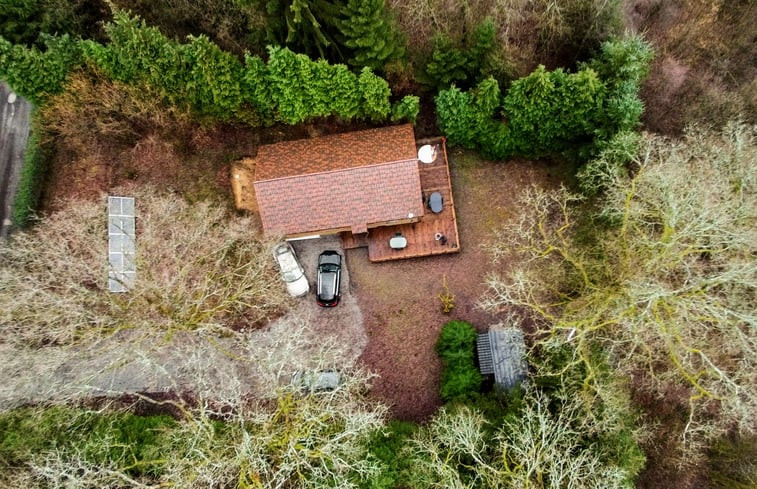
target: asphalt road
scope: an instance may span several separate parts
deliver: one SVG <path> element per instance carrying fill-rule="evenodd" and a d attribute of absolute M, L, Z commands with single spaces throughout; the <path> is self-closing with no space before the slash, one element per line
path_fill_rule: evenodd
<path fill-rule="evenodd" d="M 0 225 L 0 239 L 5 238 L 11 227 L 12 203 L 17 189 L 23 163 L 25 151 L 30 129 L 30 116 L 32 107 L 31 103 L 13 93 L 5 83 L 0 82 Z"/>

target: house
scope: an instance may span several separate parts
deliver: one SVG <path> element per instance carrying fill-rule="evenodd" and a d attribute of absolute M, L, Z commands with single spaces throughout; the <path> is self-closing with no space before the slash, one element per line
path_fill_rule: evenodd
<path fill-rule="evenodd" d="M 494 384 L 497 389 L 506 390 L 513 388 L 527 377 L 527 364 L 525 359 L 526 349 L 522 331 L 518 328 L 496 325 L 490 327 L 487 333 L 479 334 L 477 338 L 477 352 L 479 364 L 479 370 L 483 376 L 494 376 Z"/>
<path fill-rule="evenodd" d="M 256 160 L 254 188 L 264 232 L 268 235 L 283 235 L 291 238 L 343 232 L 348 231 L 354 234 L 366 233 L 370 228 L 416 221 L 424 214 L 415 141 L 412 126 L 402 125 L 268 145 L 260 147 Z"/>
<path fill-rule="evenodd" d="M 438 138 L 433 145 L 424 145 L 434 159 L 426 163 L 419 161 L 417 144 L 412 126 L 407 124 L 284 142 L 261 146 L 256 157 L 245 162 L 234 170 L 232 179 L 237 207 L 258 211 L 265 235 L 282 236 L 288 239 L 316 237 L 329 234 L 340 234 L 345 248 L 368 246 L 371 261 L 378 261 L 460 251 L 444 141 Z M 241 185 L 238 180 L 245 169 L 252 175 L 252 185 Z M 403 239 L 391 241 L 399 236 Z"/>

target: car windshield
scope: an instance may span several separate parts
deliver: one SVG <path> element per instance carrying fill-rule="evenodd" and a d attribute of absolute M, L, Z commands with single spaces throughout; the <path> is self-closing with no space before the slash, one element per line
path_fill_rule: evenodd
<path fill-rule="evenodd" d="M 303 272 L 296 260 L 293 254 L 286 250 L 284 253 L 277 255 L 277 261 L 278 261 L 283 279 L 287 282 L 292 282 L 299 279 L 303 274 Z"/>
<path fill-rule="evenodd" d="M 298 270 L 294 270 L 292 271 L 282 272 L 282 276 L 285 282 L 293 282 L 297 280 L 302 276 L 302 272 Z"/>

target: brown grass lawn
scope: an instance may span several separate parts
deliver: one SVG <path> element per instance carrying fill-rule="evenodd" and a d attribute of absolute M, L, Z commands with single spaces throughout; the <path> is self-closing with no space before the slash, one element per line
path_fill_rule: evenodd
<path fill-rule="evenodd" d="M 457 254 L 375 263 L 369 263 L 366 248 L 347 250 L 347 261 L 351 276 L 350 284 L 362 309 L 369 343 L 361 358 L 366 365 L 381 376 L 374 382 L 372 394 L 392 407 L 392 414 L 399 419 L 421 421 L 433 413 L 441 403 L 438 394 L 440 364 L 433 349 L 443 323 L 453 319 L 469 321 L 481 332 L 498 320 L 497 316 L 481 310 L 475 305 L 485 289 L 485 276 L 492 270 L 489 257 L 481 245 L 491 240 L 492 230 L 518 214 L 518 197 L 523 189 L 532 184 L 555 186 L 563 176 L 547 163 L 518 160 L 497 163 L 481 160 L 475 153 L 453 149 L 450 153 L 451 174 L 460 235 L 461 252 Z M 441 313 L 441 303 L 437 296 L 441 292 L 444 275 L 455 300 L 455 308 L 448 314 Z M 505 270 L 508 264 L 500 263 L 497 270 Z"/>
<path fill-rule="evenodd" d="M 224 201 L 233 207 L 229 175 L 231 164 L 247 156 L 256 155 L 258 145 L 284 140 L 304 138 L 345 129 L 327 121 L 319 125 L 277 126 L 269 128 L 255 128 L 227 125 L 206 128 L 196 124 L 178 125 L 175 131 L 153 132 L 124 144 L 94 135 L 85 155 L 67 149 L 66 144 L 56 143 L 56 153 L 50 165 L 49 174 L 43 194 L 42 211 L 59 210 L 61 202 L 70 199 L 94 199 L 116 188 L 127 192 L 134 187 L 152 186 L 180 195 L 191 202 L 209 199 Z"/>

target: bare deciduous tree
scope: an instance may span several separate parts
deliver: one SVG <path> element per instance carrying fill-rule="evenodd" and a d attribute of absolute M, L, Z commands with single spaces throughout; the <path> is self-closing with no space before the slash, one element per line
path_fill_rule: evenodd
<path fill-rule="evenodd" d="M 616 175 L 595 218 L 607 224 L 600 229 L 579 218 L 574 197 L 563 190 L 554 193 L 532 188 L 523 198 L 528 209 L 519 222 L 500 230 L 492 250 L 495 259 L 512 252 L 523 258 L 522 265 L 507 277 L 493 276 L 489 279 L 490 290 L 482 303 L 493 311 L 516 305 L 531 311 L 543 327 L 546 342 L 564 342 L 569 336 L 575 352 L 574 362 L 583 363 L 588 370 L 587 387 L 597 376 L 589 358 L 592 345 L 599 343 L 608 350 L 614 366 L 632 377 L 644 371 L 648 387 L 661 392 L 673 386 L 689 391 L 689 419 L 682 434 L 682 445 L 695 454 L 706 441 L 732 427 L 751 434 L 757 429 L 753 413 L 757 411 L 757 353 L 755 304 L 757 300 L 757 188 L 754 170 L 757 164 L 755 128 L 732 123 L 719 135 L 693 130 L 679 141 L 646 135 L 635 163 L 638 168 L 632 178 Z"/>
<path fill-rule="evenodd" d="M 86 336 L 112 333 L 121 330 L 142 330 L 167 333 L 183 330 L 217 331 L 227 329 L 250 329 L 282 309 L 288 300 L 269 256 L 269 243 L 257 237 L 250 222 L 243 218 L 230 216 L 222 206 L 205 202 L 191 205 L 176 196 L 162 196 L 153 191 L 138 191 L 137 196 L 137 279 L 135 287 L 125 295 L 106 292 L 108 264 L 106 211 L 104 202 L 71 202 L 62 210 L 42 219 L 32 230 L 15 234 L 0 258 L 0 328 L 4 340 L 30 345 L 69 344 Z"/>
<path fill-rule="evenodd" d="M 131 355 L 143 370 L 159 372 L 181 397 L 154 398 L 138 394 L 141 401 L 172 410 L 178 417 L 176 424 L 168 428 L 160 453 L 154 452 L 151 459 L 113 458 L 112 453 L 119 452 L 120 440 L 101 435 L 90 440 L 83 439 L 72 447 L 54 448 L 33 455 L 23 467 L 0 473 L 10 487 L 172 487 L 195 488 L 220 487 L 260 488 L 357 487 L 357 482 L 369 480 L 380 472 L 380 464 L 367 456 L 368 438 L 384 425 L 386 408 L 364 397 L 372 375 L 346 360 L 338 346 L 323 338 L 313 338 L 301 327 L 275 345 L 276 354 L 266 358 L 252 341 L 238 351 L 237 364 L 219 366 L 210 356 L 199 354 L 194 348 L 177 346 L 183 367 L 181 372 L 174 371 L 145 351 L 133 351 Z M 289 381 L 292 368 L 325 369 L 339 365 L 342 381 L 333 391 L 309 392 Z M 244 367 L 261 369 L 268 382 L 251 396 Z M 151 474 L 134 475 L 133 469 L 139 466 L 155 467 Z M 303 350 L 316 352 L 308 365 L 303 360 Z M 98 416 L 90 411 L 78 411 L 83 418 Z M 130 394 L 110 390 L 109 395 Z M 76 424 L 74 419 L 65 422 Z"/>
<path fill-rule="evenodd" d="M 552 400 L 535 389 L 529 389 L 524 399 L 523 410 L 519 417 L 507 419 L 502 426 L 494 427 L 488 424 L 480 413 L 467 407 L 451 411 L 444 408 L 436 415 L 428 426 L 422 429 L 406 449 L 413 459 L 413 481 L 416 487 L 453 488 L 531 488 L 535 489 L 558 488 L 624 488 L 632 485 L 632 475 L 616 465 L 587 440 L 593 435 L 606 429 L 596 423 L 597 417 L 588 416 L 582 399 Z"/>

